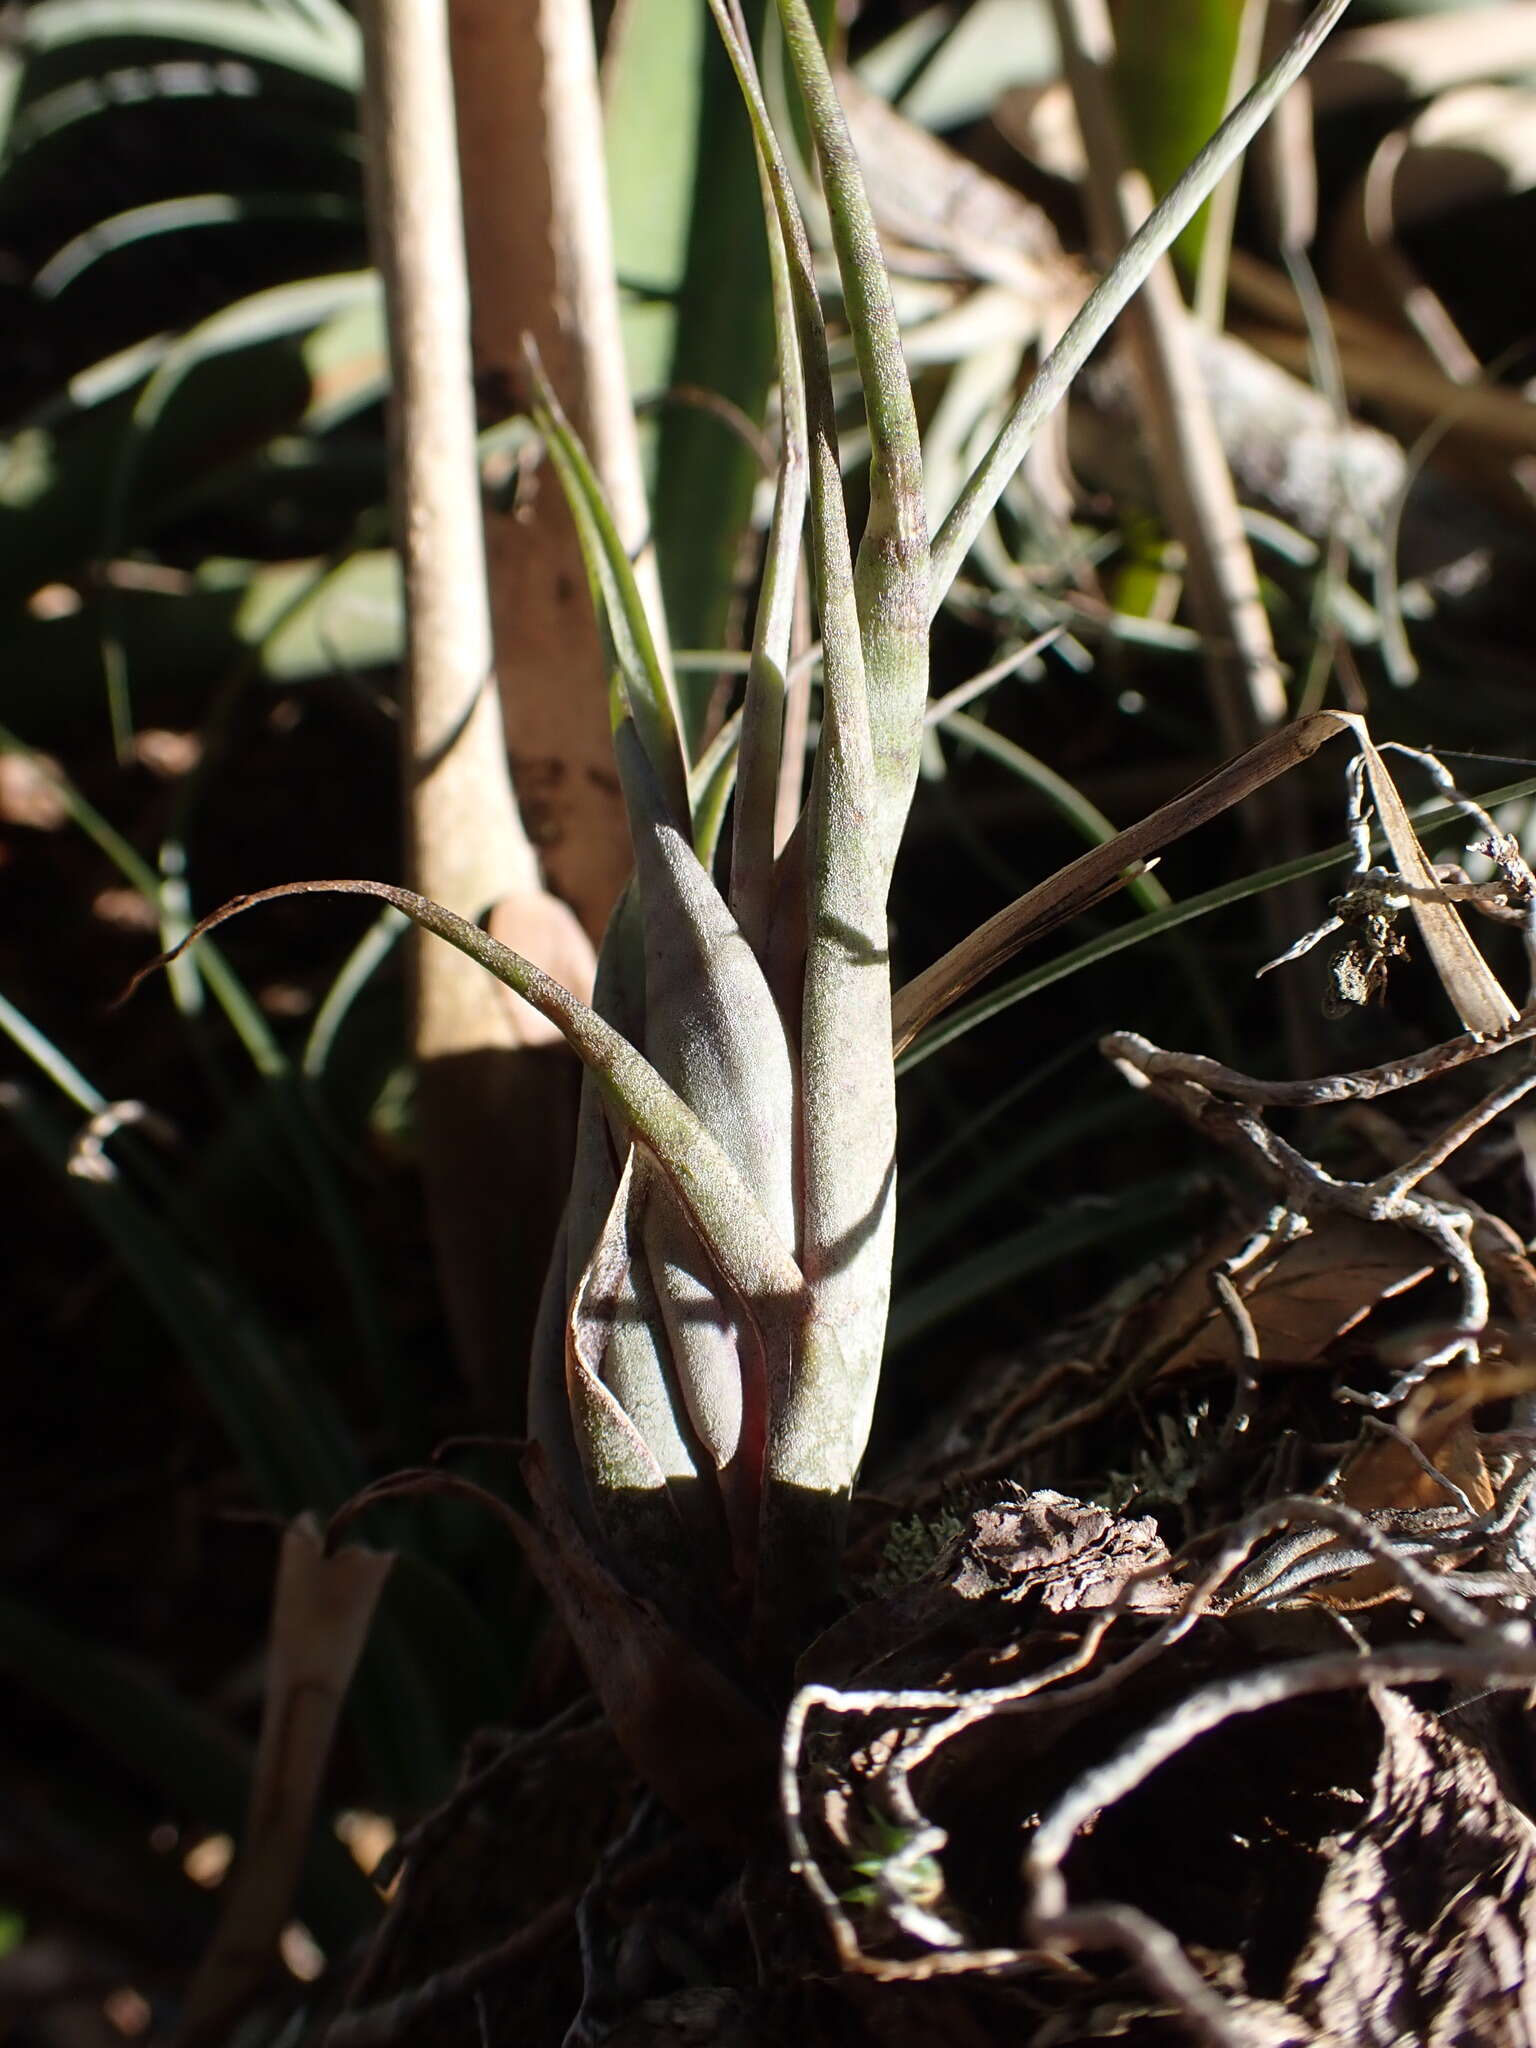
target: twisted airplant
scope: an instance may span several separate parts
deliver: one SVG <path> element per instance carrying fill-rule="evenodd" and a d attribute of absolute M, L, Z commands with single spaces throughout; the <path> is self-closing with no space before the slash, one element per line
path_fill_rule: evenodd
<path fill-rule="evenodd" d="M 1344 10 L 1330 0 L 1158 207 L 1044 364 L 930 545 L 916 416 L 873 216 L 806 0 L 777 3 L 815 151 L 870 430 L 869 510 L 855 551 L 845 514 L 822 305 L 797 197 L 731 0 L 708 0 L 736 71 L 757 144 L 774 274 L 782 429 L 776 500 L 740 718 L 698 759 L 690 758 L 673 684 L 589 461 L 534 363 L 534 418 L 570 503 L 610 651 L 613 740 L 635 847 L 635 876 L 607 929 L 592 1008 L 477 926 L 412 893 L 376 883 L 304 883 L 383 896 L 485 966 L 558 1026 L 586 1068 L 573 1185 L 545 1291 L 529 1381 L 529 1548 L 632 1755 L 681 1805 L 716 1811 L 724 1784 L 760 1769 L 765 1716 L 796 1654 L 835 1603 L 844 1512 L 869 1432 L 886 1324 L 894 1215 L 896 1118 L 885 904 L 918 766 L 931 616 L 1034 433 L 1105 330 Z M 820 647 L 821 720 L 806 800 L 783 846 L 774 831 L 797 564 L 807 534 Z M 1114 885 L 1133 856 L 1112 844 L 1091 854 L 1093 893 Z M 1334 729 L 1325 716 L 1263 763 L 1272 774 Z M 734 783 L 729 864 L 716 856 Z M 1198 820 L 1171 812 L 1164 838 Z"/>

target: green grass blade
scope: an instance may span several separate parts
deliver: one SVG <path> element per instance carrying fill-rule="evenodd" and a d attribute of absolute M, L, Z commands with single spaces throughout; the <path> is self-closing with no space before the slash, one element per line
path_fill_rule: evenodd
<path fill-rule="evenodd" d="M 312 1192 L 317 1218 L 337 1260 L 363 1345 L 373 1369 L 387 1416 L 395 1423 L 401 1421 L 408 1392 L 393 1341 L 379 1307 L 380 1292 L 367 1249 L 352 1217 L 322 1135 L 304 1095 L 303 1086 L 253 998 L 216 948 L 205 948 L 200 970 L 258 1073 L 266 1080 L 271 1110 Z M 73 820 L 158 911 L 163 927 L 174 915 L 174 905 L 167 902 L 165 881 L 60 772 L 45 764 L 13 734 L 0 725 L 0 751 L 14 751 L 28 758 L 59 794 Z"/>
<path fill-rule="evenodd" d="M 1137 6 L 1119 10 L 1115 27 L 1115 86 L 1131 153 L 1158 195 L 1165 193 L 1220 123 L 1226 108 L 1245 0 L 1141 0 Z M 1197 273 L 1210 215 L 1207 200 L 1171 245 L 1186 283 Z"/>
<path fill-rule="evenodd" d="M 1077 1254 L 1139 1229 L 1175 1221 L 1181 1206 L 1203 1177 L 1185 1174 L 1162 1177 L 1136 1186 L 1129 1194 L 1066 1208 L 951 1265 L 937 1278 L 898 1297 L 891 1312 L 889 1342 L 893 1352 L 930 1333 L 947 1319 L 996 1292 Z"/>
<path fill-rule="evenodd" d="M 1071 1147 L 1080 1147 L 1112 1125 L 1124 1126 L 1125 1106 L 1117 1096 L 1037 1122 L 1016 1142 L 992 1146 L 986 1159 L 969 1172 L 952 1193 L 942 1199 L 929 1195 L 915 1211 L 904 1182 L 901 1226 L 898 1235 L 897 1272 L 904 1273 L 1012 1189 L 1022 1185 L 1029 1169 Z"/>
<path fill-rule="evenodd" d="M 409 926 L 409 918 L 387 905 L 349 954 L 318 1007 L 299 1064 L 305 1079 L 317 1082 L 323 1078 L 333 1047 L 353 1004 Z"/>
<path fill-rule="evenodd" d="M 67 1098 L 88 1117 L 96 1115 L 107 1108 L 107 1100 L 68 1059 L 59 1048 L 18 1009 L 0 993 L 0 1029 Z"/>
<path fill-rule="evenodd" d="M 357 25 L 340 12 L 321 30 L 295 17 L 266 16 L 253 9 L 205 0 L 40 0 L 23 18 L 23 48 L 41 86 L 50 90 L 75 77 L 95 75 L 112 62 L 141 60 L 140 44 L 182 44 L 286 71 L 351 97 L 358 90 L 362 70 Z"/>
<path fill-rule="evenodd" d="M 689 799 L 694 821 L 694 849 L 702 866 L 708 870 L 714 866 L 730 802 L 736 784 L 744 715 L 739 709 L 724 721 L 689 773 Z"/>
<path fill-rule="evenodd" d="M 1104 844 L 1115 836 L 1117 828 L 1067 780 L 1023 748 L 962 711 L 946 714 L 939 722 L 943 730 L 1002 765 L 1039 792 L 1089 844 Z M 1148 912 L 1169 907 L 1171 899 L 1162 884 L 1151 874 L 1134 877 L 1126 889 Z"/>
<path fill-rule="evenodd" d="M 193 229 L 251 222 L 271 224 L 329 222 L 362 223 L 362 210 L 358 200 L 328 193 L 252 192 L 195 194 L 149 203 L 100 220 L 59 248 L 33 277 L 33 289 L 43 298 L 55 298 L 84 276 L 98 261 L 143 242 Z"/>
<path fill-rule="evenodd" d="M 169 914 L 164 900 L 165 877 L 147 862 L 60 770 L 43 760 L 17 735 L 0 725 L 0 752 L 11 752 L 25 758 L 61 799 L 72 821 L 112 863 L 127 882 L 154 907 L 162 924 Z M 201 962 L 201 973 L 222 1004 L 229 1021 L 258 1070 L 267 1075 L 284 1071 L 285 1063 L 279 1047 L 257 1005 L 217 949 L 207 949 Z"/>
<path fill-rule="evenodd" d="M 924 1147 L 922 1158 L 905 1169 L 902 1182 L 904 1219 L 911 1218 L 924 1196 L 924 1191 L 959 1155 L 968 1152 L 980 1163 L 987 1156 L 994 1127 L 1006 1123 L 1034 1092 L 1053 1088 L 1070 1062 L 1083 1055 L 1096 1053 L 1099 1032 L 1092 1031 L 1042 1060 L 1029 1062 L 1009 1087 L 974 1109 L 958 1123 L 954 1122 L 954 1106 L 944 1091 L 941 1113 L 947 1126 L 943 1135 Z"/>

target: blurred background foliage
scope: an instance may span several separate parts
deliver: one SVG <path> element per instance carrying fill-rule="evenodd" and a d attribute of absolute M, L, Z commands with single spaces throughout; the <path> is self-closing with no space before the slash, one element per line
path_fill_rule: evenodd
<path fill-rule="evenodd" d="M 143 959 L 228 894 L 310 874 L 398 875 L 392 684 L 402 625 L 385 501 L 385 340 L 363 219 L 357 23 L 339 0 L 39 0 L 0 13 L 0 1134 L 8 1202 L 0 1667 L 11 1703 L 0 1740 L 0 2030 L 62 2048 L 160 2033 L 204 1938 L 247 1786 L 276 1526 L 460 1435 L 516 1426 L 472 1402 L 448 1352 L 419 1210 L 395 925 L 316 898 L 278 905 L 118 1010 L 110 1002 Z M 1441 745 L 1472 788 L 1527 775 L 1536 290 L 1536 43 L 1528 6 L 1361 0 L 1312 84 L 1312 111 L 1255 150 L 1235 205 L 1203 215 L 1178 249 L 1182 276 L 1214 323 L 1202 350 L 1292 707 L 1369 704 L 1379 734 Z M 1021 1346 L 1196 1228 L 1220 1192 L 1095 1059 L 1098 1031 L 1127 1025 L 1257 1067 L 1289 1057 L 1246 876 L 1287 850 L 1234 826 L 1171 856 L 1138 910 L 1227 898 L 1125 956 L 1133 911 L 1111 906 L 906 1063 L 903 1212 L 884 1437 L 890 1443 L 970 1361 Z M 899 980 L 1091 839 L 1168 797 L 1219 752 L 1180 568 L 1143 455 L 1135 401 L 1109 349 L 999 507 L 935 632 L 935 698 L 985 680 L 937 709 L 892 917 Z M 601 12 L 615 245 L 663 586 L 696 734 L 719 725 L 748 632 L 773 420 L 768 282 L 749 141 L 701 5 L 625 0 Z M 1048 0 L 874 1 L 836 23 L 916 375 L 937 518 L 1034 357 L 1083 295 L 1082 159 Z M 574 1682 L 503 1531 L 477 1513 L 439 1503 L 374 1510 L 361 1533 L 402 1551 L 357 1685 L 286 1960 L 298 1986 L 377 1914 L 359 1866 L 444 1791 L 468 1734 L 560 1704 Z M 1289 9 L 1234 0 L 1131 0 L 1121 7 L 1120 115 L 1155 187 L 1186 162 Z M 1371 1056 L 1442 1033 L 1431 983 L 1409 972 L 1351 1042 Z M 487 489 L 514 488 L 522 439 L 488 395 L 481 422 Z M 1336 770 L 1298 798 L 1311 847 L 1340 837 Z M 850 492 L 864 453 L 850 361 L 841 357 Z M 467 1466 L 499 1486 L 508 1458 L 491 1444 Z M 1330 1059 L 1309 1016 L 1290 1041 Z"/>

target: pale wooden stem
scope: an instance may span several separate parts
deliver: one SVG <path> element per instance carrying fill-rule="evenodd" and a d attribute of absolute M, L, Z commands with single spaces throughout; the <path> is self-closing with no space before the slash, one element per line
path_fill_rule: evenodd
<path fill-rule="evenodd" d="M 657 644 L 665 659 L 662 610 L 647 542 L 648 514 L 621 344 L 590 8 L 573 0 L 451 0 L 450 17 L 464 183 L 464 227 L 472 285 L 474 368 L 489 419 L 527 406 L 524 336 L 533 337 L 551 385 L 592 459 L 639 579 Z M 631 866 L 629 838 L 612 763 L 604 663 L 575 532 L 553 474 L 545 467 L 526 488 L 503 493 L 487 520 L 495 646 L 514 772 L 551 887 L 573 906 L 596 942 Z"/>
<path fill-rule="evenodd" d="M 393 378 L 392 488 L 406 598 L 406 655 L 402 694 L 401 740 L 408 873 L 424 893 L 473 920 L 507 897 L 536 898 L 539 870 L 512 793 L 493 669 L 469 346 L 469 315 L 445 0 L 372 0 L 364 11 L 370 221 L 386 294 Z M 497 1298 L 509 1211 L 484 1195 L 499 1179 L 512 1134 L 488 1087 L 506 1083 L 514 1050 L 530 1041 L 527 1019 L 471 960 L 417 940 L 413 962 L 413 1047 L 421 1069 L 420 1115 L 429 1202 L 447 1303 L 465 1366 L 479 1381 L 506 1365 L 508 1303 Z"/>

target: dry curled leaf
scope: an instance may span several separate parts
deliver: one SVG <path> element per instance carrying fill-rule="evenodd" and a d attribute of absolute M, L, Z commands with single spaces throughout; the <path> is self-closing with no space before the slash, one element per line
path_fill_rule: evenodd
<path fill-rule="evenodd" d="M 1498 1037 L 1518 1020 L 1518 1011 L 1471 939 L 1454 904 L 1416 896 L 1411 908 L 1430 959 L 1466 1030 L 1480 1037 Z M 1399 874 L 1421 891 L 1432 891 L 1437 879 L 1390 774 L 1362 719 L 1352 714 L 1341 714 L 1356 733 L 1379 824 Z"/>
<path fill-rule="evenodd" d="M 1500 4 L 1450 7 L 1395 21 L 1377 22 L 1339 36 L 1312 68 L 1311 88 L 1319 107 L 1326 110 L 1368 102 L 1422 100 L 1469 81 L 1522 73 L 1536 67 L 1536 12 L 1520 0 L 1500 0 Z"/>

